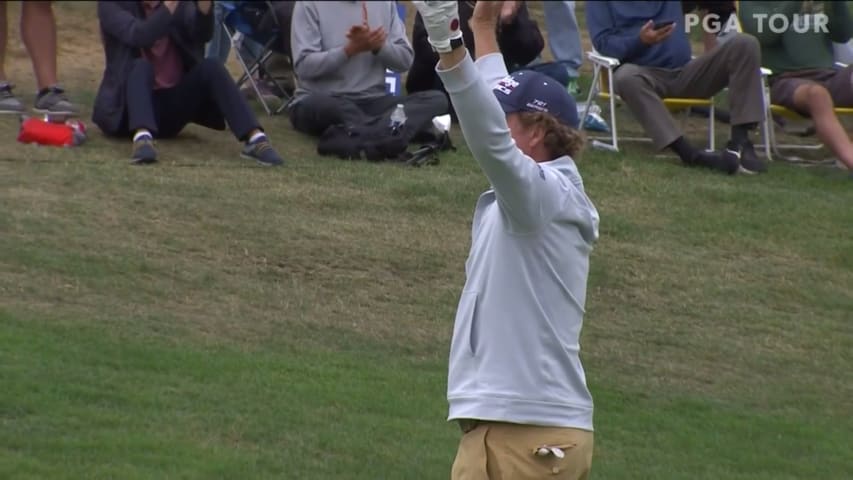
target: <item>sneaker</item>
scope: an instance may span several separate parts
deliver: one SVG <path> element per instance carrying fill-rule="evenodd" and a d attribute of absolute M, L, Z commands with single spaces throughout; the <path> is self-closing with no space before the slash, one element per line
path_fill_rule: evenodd
<path fill-rule="evenodd" d="M 699 150 L 696 151 L 688 164 L 694 166 L 700 166 L 720 171 L 729 174 L 734 174 L 738 171 L 740 163 L 740 152 L 727 149 L 722 152 L 711 152 Z"/>
<path fill-rule="evenodd" d="M 587 116 L 584 121 L 583 129 L 588 131 L 592 131 L 606 133 L 610 133 L 610 129 L 607 123 L 598 113 L 590 112 Z"/>
<path fill-rule="evenodd" d="M 45 114 L 74 115 L 78 114 L 78 107 L 72 104 L 65 94 L 65 90 L 60 87 L 55 85 L 42 90 L 37 96 L 33 110 L 38 113 Z"/>
<path fill-rule="evenodd" d="M 567 85 L 567 92 L 574 97 L 580 95 L 581 91 L 578 81 L 578 78 L 574 77 L 571 77 Z"/>
<path fill-rule="evenodd" d="M 767 171 L 767 166 L 766 162 L 759 158 L 756 153 L 753 144 L 748 141 L 740 147 L 740 171 L 749 174 L 763 173 Z"/>
<path fill-rule="evenodd" d="M 7 82 L 3 82 L 0 86 L 0 114 L 21 114 L 24 110 L 23 104 L 16 98 L 12 92 L 14 85 L 10 84 Z"/>
<path fill-rule="evenodd" d="M 283 164 L 283 160 L 271 145 L 266 136 L 264 135 L 252 142 L 246 144 L 241 153 L 242 157 L 255 160 L 258 163 L 265 166 L 279 166 Z"/>
<path fill-rule="evenodd" d="M 133 149 L 131 159 L 131 164 L 138 165 L 143 165 L 156 163 L 157 159 L 157 153 L 153 143 L 153 139 L 149 136 L 146 135 L 141 137 L 133 142 Z"/>

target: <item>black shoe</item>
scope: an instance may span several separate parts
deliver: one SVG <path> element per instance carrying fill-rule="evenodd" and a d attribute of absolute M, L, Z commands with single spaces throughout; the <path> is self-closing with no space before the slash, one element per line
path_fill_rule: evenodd
<path fill-rule="evenodd" d="M 688 165 L 705 167 L 720 171 L 729 174 L 734 174 L 738 171 L 740 152 L 727 149 L 722 152 L 710 152 L 698 150 L 694 153 Z"/>
<path fill-rule="evenodd" d="M 756 153 L 753 144 L 748 141 L 742 145 L 740 149 L 740 170 L 745 173 L 752 174 L 759 173 L 763 173 L 767 171 L 767 166 L 766 162 L 759 158 Z"/>
<path fill-rule="evenodd" d="M 131 159 L 131 164 L 138 165 L 152 164 L 157 162 L 157 153 L 155 147 L 154 147 L 152 138 L 148 136 L 143 136 L 133 142 L 133 149 Z"/>
<path fill-rule="evenodd" d="M 246 144 L 241 153 L 244 158 L 253 159 L 258 163 L 265 166 L 281 166 L 284 162 L 283 160 L 279 155 L 272 147 L 266 136 L 262 136 L 254 141 Z"/>

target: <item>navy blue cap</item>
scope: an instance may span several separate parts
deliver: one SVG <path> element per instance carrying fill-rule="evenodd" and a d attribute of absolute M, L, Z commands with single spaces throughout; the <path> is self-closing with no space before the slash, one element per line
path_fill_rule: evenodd
<path fill-rule="evenodd" d="M 565 124 L 577 130 L 579 124 L 579 120 L 576 103 L 565 87 L 555 80 L 545 74 L 530 70 L 521 70 L 512 74 L 498 82 L 493 91 L 506 114 L 525 111 L 549 113 Z"/>

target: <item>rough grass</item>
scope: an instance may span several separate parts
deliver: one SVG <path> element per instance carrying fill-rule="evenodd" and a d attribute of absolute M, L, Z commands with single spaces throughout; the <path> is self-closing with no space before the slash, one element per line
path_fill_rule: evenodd
<path fill-rule="evenodd" d="M 0 384 L 0 478 L 348 478 L 447 478 L 459 433 L 444 421 L 446 357 L 456 299 L 462 284 L 474 203 L 487 184 L 458 137 L 459 152 L 443 155 L 440 166 L 420 169 L 318 158 L 308 140 L 292 132 L 284 117 L 263 119 L 272 139 L 290 161 L 284 169 L 263 169 L 238 158 L 239 144 L 228 135 L 192 127 L 178 140 L 160 143 L 162 163 L 148 169 L 128 166 L 129 145 L 92 134 L 90 143 L 78 149 L 29 148 L 15 143 L 16 119 L 0 119 L 9 141 L 0 145 Z M 645 145 L 628 145 L 621 155 L 587 151 L 580 163 L 587 189 L 602 214 L 602 238 L 593 255 L 582 356 L 596 403 L 595 478 L 752 479 L 846 478 L 853 469 L 849 448 L 853 391 L 851 383 L 853 257 L 849 248 L 851 185 L 836 170 L 773 164 L 768 175 L 727 177 L 681 167 L 673 159 L 656 157 Z M 75 39 L 76 58 L 64 42 L 61 69 L 74 97 L 88 106 L 101 70 L 91 4 L 59 4 L 61 37 Z M 28 66 L 14 45 L 7 66 L 26 92 Z"/>

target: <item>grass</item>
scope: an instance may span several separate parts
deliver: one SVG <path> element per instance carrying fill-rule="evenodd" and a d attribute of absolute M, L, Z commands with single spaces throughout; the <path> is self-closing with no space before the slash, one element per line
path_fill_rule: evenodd
<path fill-rule="evenodd" d="M 12 143 L 16 120 L 0 120 L 10 139 L 0 147 L 0 479 L 152 478 L 447 479 L 459 432 L 445 421 L 446 358 L 456 300 L 463 282 L 473 206 L 487 183 L 464 149 L 443 155 L 441 166 L 420 169 L 324 159 L 280 117 L 262 119 L 272 138 L 290 161 L 286 169 L 260 169 L 238 158 L 239 145 L 227 135 L 191 126 L 179 140 L 161 143 L 162 163 L 150 169 L 128 166 L 129 145 L 94 135 L 79 149 L 35 148 Z M 773 164 L 769 175 L 727 177 L 679 166 L 674 159 L 656 157 L 645 145 L 626 145 L 622 155 L 588 151 L 580 164 L 587 188 L 602 215 L 601 240 L 593 255 L 582 356 L 596 404 L 594 479 L 844 479 L 853 469 L 850 447 L 853 386 L 846 379 L 852 366 L 853 259 L 848 242 L 853 190 L 836 170 Z M 90 106 L 101 62 L 88 3 L 61 5 L 60 37 L 77 39 L 65 44 L 61 67 L 77 100 Z M 8 71 L 26 88 L 29 66 L 13 44 Z"/>

